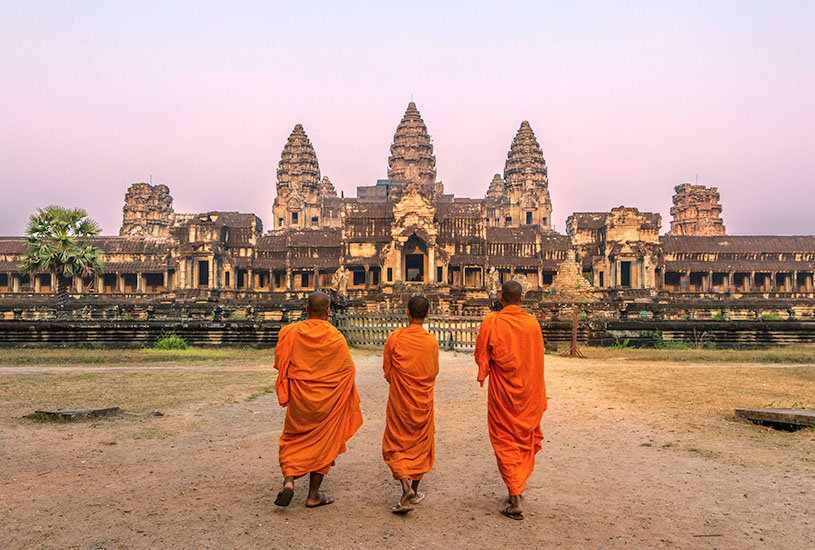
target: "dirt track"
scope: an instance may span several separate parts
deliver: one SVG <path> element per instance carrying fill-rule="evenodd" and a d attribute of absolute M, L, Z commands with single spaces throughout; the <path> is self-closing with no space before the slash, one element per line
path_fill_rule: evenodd
<path fill-rule="evenodd" d="M 801 549 L 815 546 L 815 481 L 808 471 L 752 465 L 746 467 L 658 445 L 675 437 L 665 428 L 655 428 L 635 408 L 609 403 L 564 382 L 565 360 L 547 357 L 550 407 L 544 417 L 545 442 L 526 493 L 526 521 L 516 523 L 497 514 L 504 493 L 485 430 L 485 391 L 475 383 L 472 356 L 444 353 L 437 388 L 437 457 L 435 469 L 422 482 L 428 499 L 404 518 L 387 512 L 399 492 L 380 456 L 386 388 L 377 354 L 358 353 L 358 380 L 365 423 L 323 485 L 337 502 L 323 509 L 304 509 L 304 483 L 300 481 L 291 507 L 280 509 L 271 504 L 280 482 L 276 443 L 284 416 L 273 395 L 205 413 L 181 412 L 164 417 L 67 424 L 0 423 L 0 545 L 1 549 L 228 548 L 498 548 L 746 548 Z M 120 436 L 135 429 L 160 430 L 163 438 L 132 439 Z"/>

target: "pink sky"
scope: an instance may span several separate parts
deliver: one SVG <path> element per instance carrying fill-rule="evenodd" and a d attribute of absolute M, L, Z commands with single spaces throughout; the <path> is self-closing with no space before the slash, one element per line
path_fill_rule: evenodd
<path fill-rule="evenodd" d="M 494 174 L 502 171 L 507 151 L 521 120 L 530 120 L 547 160 L 556 229 L 565 231 L 565 218 L 574 211 L 603 211 L 622 204 L 660 213 L 667 228 L 673 185 L 692 180 L 720 188 L 727 231 L 733 234 L 815 234 L 815 32 L 815 2 L 715 2 L 554 3 L 499 4 L 416 2 L 398 4 L 313 2 L 276 8 L 265 2 L 120 4 L 107 2 L 58 3 L 5 1 L 0 6 L 0 182 L 5 200 L 0 203 L 0 235 L 20 235 L 35 208 L 53 203 L 86 208 L 108 234 L 117 234 L 127 185 L 148 180 L 169 185 L 178 211 L 234 210 L 257 213 L 269 227 L 279 153 L 295 123 L 302 123 L 316 149 L 322 170 L 346 196 L 386 175 L 388 150 L 394 131 L 412 94 L 433 137 L 439 176 L 449 193 L 481 198 Z"/>

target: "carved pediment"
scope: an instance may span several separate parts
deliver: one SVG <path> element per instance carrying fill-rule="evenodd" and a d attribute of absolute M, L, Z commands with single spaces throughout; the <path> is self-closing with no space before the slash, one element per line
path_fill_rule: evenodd
<path fill-rule="evenodd" d="M 401 236 L 408 236 L 412 233 L 421 230 L 425 236 L 421 236 L 425 240 L 435 240 L 437 229 L 434 221 L 436 209 L 433 203 L 425 193 L 420 185 L 413 183 L 407 185 L 400 199 L 393 207 L 394 220 L 392 233 L 394 237 Z"/>

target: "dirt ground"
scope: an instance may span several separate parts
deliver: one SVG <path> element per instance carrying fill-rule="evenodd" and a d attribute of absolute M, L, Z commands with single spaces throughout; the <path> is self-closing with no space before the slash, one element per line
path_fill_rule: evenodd
<path fill-rule="evenodd" d="M 257 392 L 259 380 L 268 388 L 275 378 L 270 364 L 180 366 L 169 369 L 173 376 L 199 376 L 214 371 L 225 381 L 243 375 L 254 393 L 250 398 L 236 390 L 225 403 L 198 405 L 188 400 L 164 410 L 165 417 L 126 415 L 114 419 L 55 424 L 30 422 L 6 411 L 0 419 L 0 549 L 23 549 L 384 548 L 643 548 L 794 549 L 815 548 L 815 431 L 780 432 L 733 420 L 732 405 L 763 406 L 771 399 L 815 399 L 815 367 L 627 363 L 621 360 L 569 360 L 547 355 L 546 371 L 549 406 L 543 421 L 545 440 L 525 495 L 526 519 L 517 523 L 498 514 L 504 492 L 486 432 L 486 389 L 478 386 L 471 354 L 443 353 L 436 391 L 437 453 L 435 467 L 421 484 L 428 498 L 406 517 L 389 513 L 400 492 L 380 456 L 387 390 L 378 353 L 356 351 L 357 377 L 365 423 L 326 478 L 323 490 L 337 499 L 330 507 L 304 509 L 305 483 L 299 480 L 291 507 L 279 509 L 272 504 L 281 482 L 276 446 L 285 414 L 272 393 Z M 0 390 L 38 381 L 41 385 L 86 372 L 124 376 L 118 367 L 73 365 L 69 373 L 57 366 L 0 367 Z M 147 367 L 151 374 L 168 371 L 165 367 Z M 112 377 L 113 393 L 124 381 Z"/>

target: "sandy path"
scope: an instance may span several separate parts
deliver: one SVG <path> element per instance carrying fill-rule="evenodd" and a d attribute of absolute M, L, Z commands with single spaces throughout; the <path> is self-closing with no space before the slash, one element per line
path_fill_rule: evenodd
<path fill-rule="evenodd" d="M 416 511 L 402 518 L 387 512 L 399 492 L 380 456 L 386 388 L 376 354 L 357 354 L 358 382 L 366 422 L 323 485 L 337 500 L 334 505 L 312 511 L 303 508 L 304 486 L 300 481 L 291 507 L 279 510 L 272 503 L 280 482 L 276 444 L 284 416 L 273 395 L 201 414 L 177 414 L 162 418 L 56 425 L 0 425 L 0 549 L 227 548 L 653 548 L 809 548 L 815 546 L 815 480 L 806 474 L 761 467 L 744 468 L 670 449 L 640 446 L 644 440 L 669 440 L 672 436 L 648 426 L 640 416 L 571 389 L 556 376 L 548 376 L 550 409 L 544 416 L 545 441 L 526 495 L 527 520 L 515 523 L 497 513 L 504 493 L 485 430 L 485 392 L 475 381 L 471 355 L 444 353 L 437 388 L 437 457 L 435 469 L 422 482 L 428 497 Z M 132 439 L 125 435 L 133 430 L 158 427 L 173 434 L 163 439 Z M 552 365 L 566 365 L 561 358 L 547 359 Z"/>

